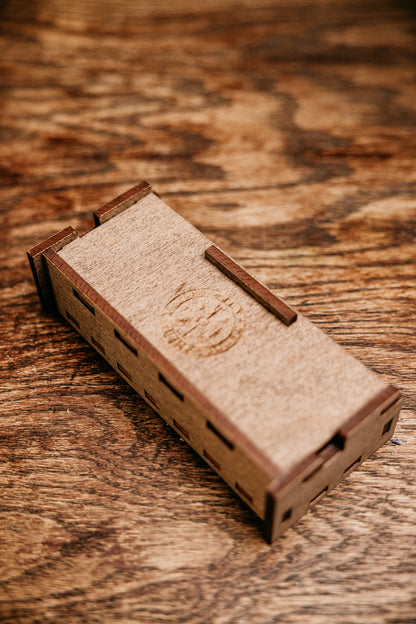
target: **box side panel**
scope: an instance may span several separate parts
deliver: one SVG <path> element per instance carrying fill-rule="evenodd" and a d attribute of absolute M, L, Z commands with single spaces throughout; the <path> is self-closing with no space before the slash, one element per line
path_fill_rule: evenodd
<path fill-rule="evenodd" d="M 232 426 L 227 427 L 224 418 L 218 419 L 218 413 L 196 397 L 190 384 L 183 383 L 181 376 L 161 359 L 154 356 L 155 352 L 151 347 L 147 348 L 145 341 L 136 339 L 138 333 L 133 329 L 129 332 L 129 324 L 111 309 L 100 296 L 81 279 L 73 280 L 74 272 L 55 254 L 45 254 L 59 312 L 109 363 L 167 423 L 173 427 L 196 451 L 237 493 L 262 519 L 265 515 L 266 486 L 277 473 L 277 469 L 267 462 L 246 443 Z"/>

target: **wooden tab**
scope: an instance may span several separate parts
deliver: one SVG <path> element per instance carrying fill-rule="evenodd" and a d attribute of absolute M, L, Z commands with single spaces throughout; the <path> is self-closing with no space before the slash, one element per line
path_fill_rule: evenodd
<path fill-rule="evenodd" d="M 48 275 L 43 262 L 43 254 L 46 250 L 51 249 L 56 252 L 63 248 L 67 244 L 76 238 L 79 234 L 70 226 L 40 243 L 27 252 L 29 262 L 42 307 L 46 313 L 55 310 L 55 303 L 53 291 L 50 285 Z"/>
<path fill-rule="evenodd" d="M 152 191 L 151 185 L 145 181 L 143 181 L 138 184 L 113 200 L 112 200 L 96 210 L 93 214 L 95 226 L 97 227 L 131 206 L 144 197 Z"/>
<path fill-rule="evenodd" d="M 297 313 L 282 300 L 275 295 L 266 287 L 217 247 L 212 244 L 205 252 L 205 257 L 228 277 L 241 287 L 250 295 L 264 307 L 284 323 L 289 326 L 297 319 Z"/>

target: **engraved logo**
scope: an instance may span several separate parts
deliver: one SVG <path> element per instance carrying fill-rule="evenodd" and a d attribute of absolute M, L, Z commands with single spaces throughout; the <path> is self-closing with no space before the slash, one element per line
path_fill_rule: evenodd
<path fill-rule="evenodd" d="M 164 338 L 173 346 L 179 350 L 191 355 L 204 357 L 217 354 L 225 351 L 232 347 L 239 339 L 244 329 L 245 321 L 243 312 L 240 306 L 228 297 L 207 289 L 200 289 L 185 292 L 177 296 L 167 304 L 161 318 Z"/>

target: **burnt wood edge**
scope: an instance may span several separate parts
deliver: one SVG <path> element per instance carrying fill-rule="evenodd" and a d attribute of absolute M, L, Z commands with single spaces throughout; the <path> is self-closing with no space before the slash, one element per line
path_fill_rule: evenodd
<path fill-rule="evenodd" d="M 211 402 L 138 331 L 93 288 L 60 256 L 50 248 L 44 254 L 48 261 L 65 277 L 95 306 L 115 324 L 116 328 L 131 340 L 135 346 L 147 355 L 162 374 L 183 392 L 185 396 L 199 408 L 206 418 L 214 422 L 235 445 L 243 449 L 248 457 L 253 460 L 272 481 L 280 474 L 279 468 L 262 453 L 241 431 L 236 428 L 218 408 L 214 406 Z"/>
<path fill-rule="evenodd" d="M 56 307 L 54 293 L 49 280 L 49 274 L 45 266 L 43 256 L 44 252 L 51 248 L 55 252 L 61 249 L 74 239 L 78 237 L 78 233 L 70 225 L 67 228 L 53 235 L 44 241 L 38 244 L 28 251 L 27 255 L 32 273 L 42 307 L 45 312 L 50 312 L 55 311 Z"/>
<path fill-rule="evenodd" d="M 360 426 L 363 422 L 377 410 L 382 414 L 398 403 L 402 396 L 400 390 L 389 384 L 370 400 L 351 417 L 344 424 L 327 444 L 312 453 L 299 463 L 286 475 L 282 478 L 276 477 L 266 489 L 266 507 L 264 527 L 264 535 L 269 544 L 273 542 L 276 519 L 277 496 L 282 490 L 295 481 L 301 480 L 320 465 L 322 465 L 337 453 L 342 451 L 344 447 L 331 444 L 332 440 L 342 438 L 347 445 L 348 438 L 356 428 Z M 374 449 L 378 448 L 379 437 L 375 442 Z M 393 435 L 393 430 L 389 436 Z"/>
<path fill-rule="evenodd" d="M 137 185 L 126 191 L 126 192 L 100 207 L 93 214 L 95 227 L 99 226 L 128 208 L 151 192 L 152 192 L 152 186 L 144 180 Z"/>
<path fill-rule="evenodd" d="M 281 299 L 275 295 L 265 286 L 261 283 L 215 245 L 212 245 L 205 250 L 205 258 L 213 264 L 228 277 L 243 289 L 259 303 L 280 320 L 288 326 L 297 320 L 297 313 Z"/>

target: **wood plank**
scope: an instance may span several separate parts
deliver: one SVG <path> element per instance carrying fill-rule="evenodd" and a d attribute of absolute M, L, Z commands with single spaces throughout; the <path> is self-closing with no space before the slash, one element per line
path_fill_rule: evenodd
<path fill-rule="evenodd" d="M 93 215 L 95 226 L 101 225 L 124 210 L 126 209 L 151 192 L 151 187 L 147 182 L 143 181 L 120 196 L 112 200 L 96 210 Z"/>
<path fill-rule="evenodd" d="M 1 229 L 0 367 L 2 382 L 0 453 L 2 505 L 0 511 L 0 620 L 7 622 L 144 622 L 261 622 L 358 624 L 411 623 L 415 616 L 412 549 L 416 514 L 415 461 L 415 194 L 415 13 L 409 2 L 310 0 L 188 3 L 37 0 L 0 2 L 0 25 L 2 90 L 0 135 Z M 383 446 L 270 547 L 261 537 L 261 521 L 147 404 L 70 328 L 42 314 L 24 252 L 70 223 L 81 233 L 91 228 L 91 213 L 145 178 L 172 207 L 257 278 L 383 378 L 403 391 L 404 401 L 394 440 Z M 305 468 L 302 478 L 322 464 L 320 458 Z"/>
<path fill-rule="evenodd" d="M 323 446 L 363 405 L 382 390 L 384 382 L 344 351 L 302 316 L 288 327 L 275 318 L 264 305 L 204 258 L 209 241 L 156 196 L 149 194 L 121 214 L 67 246 L 58 254 L 82 279 L 88 284 L 144 337 L 182 375 L 174 377 L 181 387 L 187 378 L 247 440 L 251 440 L 268 461 L 285 473 L 313 451 Z M 274 295 L 263 287 L 267 300 L 274 300 Z M 256 282 L 247 275 L 246 280 Z"/>
<path fill-rule="evenodd" d="M 291 325 L 296 320 L 297 316 L 295 311 L 263 285 L 229 257 L 220 250 L 215 245 L 211 245 L 205 252 L 205 257 L 252 296 L 262 305 L 287 325 Z"/>

